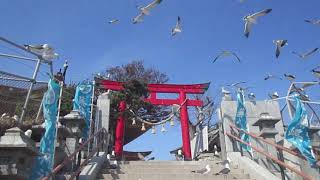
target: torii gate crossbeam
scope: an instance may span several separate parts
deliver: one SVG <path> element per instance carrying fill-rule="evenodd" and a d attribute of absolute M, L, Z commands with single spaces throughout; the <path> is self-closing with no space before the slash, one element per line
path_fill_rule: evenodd
<path fill-rule="evenodd" d="M 209 87 L 210 83 L 205 83 L 201 84 L 182 85 L 172 84 L 148 84 L 147 87 L 150 93 L 149 97 L 144 100 L 154 105 L 172 105 L 176 104 L 181 105 L 180 113 L 182 136 L 183 148 L 183 152 L 185 160 L 192 160 L 190 143 L 189 128 L 189 121 L 187 107 L 190 106 L 202 106 L 203 102 L 200 100 L 194 99 L 187 99 L 187 94 L 203 94 Z M 124 127 L 125 121 L 124 123 L 124 118 L 121 114 L 117 120 L 115 140 L 115 153 L 117 157 L 121 157 L 123 150 Z M 102 88 L 118 91 L 123 90 L 123 82 L 112 81 L 100 79 L 96 81 Z M 179 94 L 179 97 L 176 99 L 157 99 L 157 93 L 170 93 Z M 119 105 L 119 112 L 124 112 L 126 104 L 123 100 Z"/>

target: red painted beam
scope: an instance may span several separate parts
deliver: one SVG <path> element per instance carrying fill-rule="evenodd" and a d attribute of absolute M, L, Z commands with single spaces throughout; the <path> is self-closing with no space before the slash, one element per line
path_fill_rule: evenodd
<path fill-rule="evenodd" d="M 178 99 L 156 99 L 148 98 L 144 100 L 148 102 L 149 102 L 154 105 L 169 105 L 178 104 L 178 105 L 180 104 L 180 100 Z M 187 106 L 202 106 L 203 104 L 204 103 L 200 100 L 187 100 L 187 103 L 186 101 Z"/>
<path fill-rule="evenodd" d="M 193 84 L 189 85 L 181 84 L 183 85 L 173 84 L 148 84 L 148 89 L 150 92 L 165 93 L 179 93 L 181 92 L 193 94 L 203 94 L 208 88 L 210 84 L 211 83 L 204 83 L 202 84 Z M 123 82 L 112 81 L 108 80 L 96 79 L 97 83 L 99 83 L 106 89 L 114 90 L 118 91 L 123 89 Z"/>

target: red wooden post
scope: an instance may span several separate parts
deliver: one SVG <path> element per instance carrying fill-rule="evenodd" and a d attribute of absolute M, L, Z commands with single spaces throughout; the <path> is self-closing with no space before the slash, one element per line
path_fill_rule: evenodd
<path fill-rule="evenodd" d="M 117 120 L 115 136 L 115 154 L 117 159 L 120 159 L 122 156 L 123 151 L 124 137 L 124 133 L 125 123 L 124 114 L 123 114 L 126 108 L 126 104 L 125 101 L 121 101 L 119 104 L 119 113 L 120 113 Z"/>
<path fill-rule="evenodd" d="M 185 92 L 180 92 L 180 98 L 179 96 L 181 107 L 180 111 L 181 125 L 182 135 L 183 149 L 184 159 L 187 160 L 192 160 L 191 151 L 190 141 L 189 130 L 189 123 L 187 107 L 187 102 L 185 102 L 186 98 L 186 96 Z"/>

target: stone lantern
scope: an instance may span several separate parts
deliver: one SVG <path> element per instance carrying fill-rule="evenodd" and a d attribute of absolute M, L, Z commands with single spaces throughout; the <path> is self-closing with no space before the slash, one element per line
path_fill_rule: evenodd
<path fill-rule="evenodd" d="M 261 113 L 259 118 L 254 124 L 253 122 L 253 126 L 258 126 L 260 131 L 259 136 L 269 140 L 273 142 L 275 142 L 275 137 L 277 133 L 278 135 L 278 131 L 275 127 L 275 125 L 281 120 L 270 115 L 268 114 L 270 113 Z"/>
<path fill-rule="evenodd" d="M 81 115 L 79 111 L 73 110 L 68 114 L 60 119 L 60 123 L 64 125 L 70 130 L 71 130 L 72 136 L 80 138 L 82 135 L 82 129 L 84 128 L 85 124 L 85 117 L 82 115 Z"/>
<path fill-rule="evenodd" d="M 320 127 L 315 127 L 311 126 L 310 129 L 309 133 L 310 135 L 311 143 L 312 147 L 319 151 L 320 151 Z"/>
<path fill-rule="evenodd" d="M 28 179 L 32 171 L 32 164 L 34 164 L 35 157 L 40 155 L 39 151 L 36 149 L 35 144 L 28 136 L 26 136 L 22 130 L 16 127 L 7 130 L 4 135 L 0 139 L 0 179 L 17 179 L 19 180 Z"/>
<path fill-rule="evenodd" d="M 60 123 L 68 128 L 70 133 L 68 137 L 66 137 L 65 145 L 66 147 L 65 152 L 69 155 L 76 151 L 77 150 L 79 145 L 79 140 L 81 136 L 82 138 L 82 129 L 84 128 L 85 124 L 85 117 L 82 115 L 81 115 L 79 111 L 74 110 L 70 112 L 70 113 L 63 117 L 60 117 Z M 71 166 L 72 169 L 74 167 L 76 162 L 76 158 L 74 158 L 74 159 Z"/>

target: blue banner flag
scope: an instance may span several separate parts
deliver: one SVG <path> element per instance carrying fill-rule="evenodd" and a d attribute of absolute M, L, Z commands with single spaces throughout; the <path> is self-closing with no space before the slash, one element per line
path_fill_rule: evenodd
<path fill-rule="evenodd" d="M 78 110 L 85 118 L 85 126 L 83 130 L 83 138 L 87 140 L 88 136 L 90 124 L 91 110 L 90 112 L 92 93 L 93 89 L 93 85 L 90 83 L 82 83 L 77 86 L 74 101 L 73 106 L 73 110 Z"/>
<path fill-rule="evenodd" d="M 54 159 L 55 142 L 56 136 L 56 125 L 58 109 L 58 102 L 61 88 L 57 83 L 52 80 L 50 80 L 48 84 L 48 91 L 44 94 L 43 103 L 43 112 L 45 123 L 45 133 L 41 140 L 39 152 L 41 153 L 41 156 L 37 157 L 32 172 L 30 179 L 32 180 L 36 180 L 48 175 L 52 171 Z"/>
<path fill-rule="evenodd" d="M 237 110 L 235 119 L 235 123 L 237 127 L 244 131 L 248 132 L 247 122 L 246 113 L 246 109 L 244 103 L 244 97 L 243 92 L 244 91 L 240 90 L 237 95 Z M 245 133 L 241 131 L 239 131 L 240 139 L 250 144 L 250 136 Z M 249 152 L 253 152 L 252 151 L 251 147 L 241 143 L 240 146 L 245 150 Z"/>
<path fill-rule="evenodd" d="M 305 108 L 303 104 L 300 99 L 296 96 L 295 97 L 295 102 L 296 104 L 294 117 L 289 125 L 287 130 L 285 134 L 285 138 L 297 148 L 298 148 L 302 155 L 307 159 L 309 163 L 313 166 L 315 165 L 317 160 L 316 159 L 312 149 L 309 135 L 309 131 L 307 113 Z"/>

